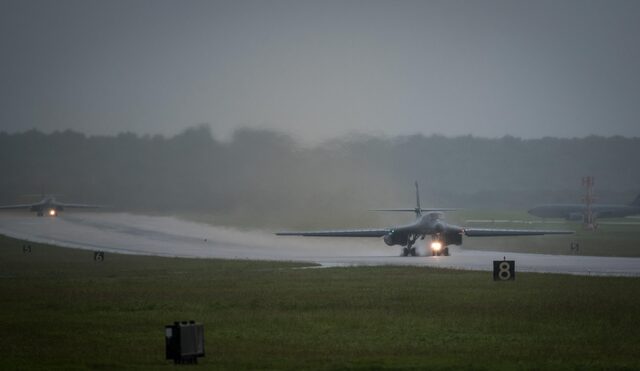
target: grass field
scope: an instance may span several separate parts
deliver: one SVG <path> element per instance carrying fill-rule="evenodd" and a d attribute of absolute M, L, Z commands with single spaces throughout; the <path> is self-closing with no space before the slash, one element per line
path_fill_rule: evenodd
<path fill-rule="evenodd" d="M 0 236 L 0 355 L 3 369 L 87 369 L 106 370 L 128 368 L 152 370 L 177 367 L 164 359 L 164 326 L 176 320 L 196 320 L 205 324 L 206 354 L 197 369 L 359 369 L 506 369 L 640 369 L 640 279 L 518 273 L 516 282 L 493 283 L 490 272 L 467 272 L 409 267 L 381 267 L 302 269 L 300 263 L 177 259 L 107 254 L 104 262 L 94 262 L 92 252 L 32 244 L 32 253 L 22 253 L 22 242 Z"/>

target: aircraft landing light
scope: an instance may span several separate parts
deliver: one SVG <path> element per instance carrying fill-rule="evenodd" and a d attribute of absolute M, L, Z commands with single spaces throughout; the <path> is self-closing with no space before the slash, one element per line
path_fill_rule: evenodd
<path fill-rule="evenodd" d="M 431 243 L 431 249 L 434 251 L 440 251 L 442 247 L 442 245 L 441 243 L 436 241 Z"/>

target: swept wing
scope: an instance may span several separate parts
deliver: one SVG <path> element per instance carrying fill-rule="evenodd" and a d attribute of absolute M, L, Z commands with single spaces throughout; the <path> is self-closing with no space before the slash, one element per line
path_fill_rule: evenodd
<path fill-rule="evenodd" d="M 389 233 L 391 229 L 360 229 L 358 230 L 335 230 L 313 231 L 287 232 L 279 232 L 275 235 L 282 236 L 298 236 L 321 237 L 381 237 Z"/>
<path fill-rule="evenodd" d="M 369 229 L 347 230 L 335 230 L 279 232 L 275 235 L 282 236 L 296 236 L 319 237 L 381 237 L 391 232 L 394 229 L 389 228 L 385 229 Z M 509 236 L 527 236 L 536 235 L 559 234 L 573 234 L 573 231 L 555 230 L 532 230 L 510 229 L 469 228 L 463 228 L 462 231 L 467 237 L 486 237 Z"/>
<path fill-rule="evenodd" d="M 41 202 L 37 203 L 27 204 L 22 204 L 10 205 L 0 206 L 0 209 L 20 209 L 29 208 L 42 204 Z"/>
<path fill-rule="evenodd" d="M 536 235 L 559 234 L 573 234 L 573 231 L 553 230 L 531 230 L 509 229 L 501 229 L 479 228 L 464 228 L 463 230 L 465 235 L 469 237 L 484 237 L 507 236 L 525 236 Z"/>
<path fill-rule="evenodd" d="M 66 208 L 101 208 L 106 207 L 101 205 L 84 204 L 64 203 L 56 202 L 55 205 L 60 206 Z"/>

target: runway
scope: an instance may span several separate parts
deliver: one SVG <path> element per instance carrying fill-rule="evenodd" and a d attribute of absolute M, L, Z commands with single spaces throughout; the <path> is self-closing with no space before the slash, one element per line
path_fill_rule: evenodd
<path fill-rule="evenodd" d="M 167 217 L 134 215 L 126 213 L 88 213 L 68 212 L 56 217 L 38 217 L 26 212 L 1 212 L 0 217 L 0 234 L 16 238 L 74 248 L 118 253 L 197 258 L 246 259 L 314 262 L 326 266 L 353 266 L 404 265 L 487 271 L 492 270 L 492 261 L 505 258 L 516 261 L 516 271 L 589 275 L 640 276 L 640 258 L 631 258 L 527 254 L 468 250 L 453 246 L 450 257 L 399 257 L 399 247 L 387 247 L 380 238 L 326 238 L 280 237 L 273 235 L 273 231 L 251 230 L 213 226 Z"/>

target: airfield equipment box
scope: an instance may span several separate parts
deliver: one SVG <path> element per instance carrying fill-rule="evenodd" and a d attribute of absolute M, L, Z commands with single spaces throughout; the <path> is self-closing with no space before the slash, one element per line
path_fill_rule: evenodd
<path fill-rule="evenodd" d="M 174 364 L 197 364 L 197 357 L 204 357 L 204 326 L 194 321 L 184 321 L 180 322 L 174 322 L 174 324 L 165 326 L 166 360 L 174 360 Z"/>

